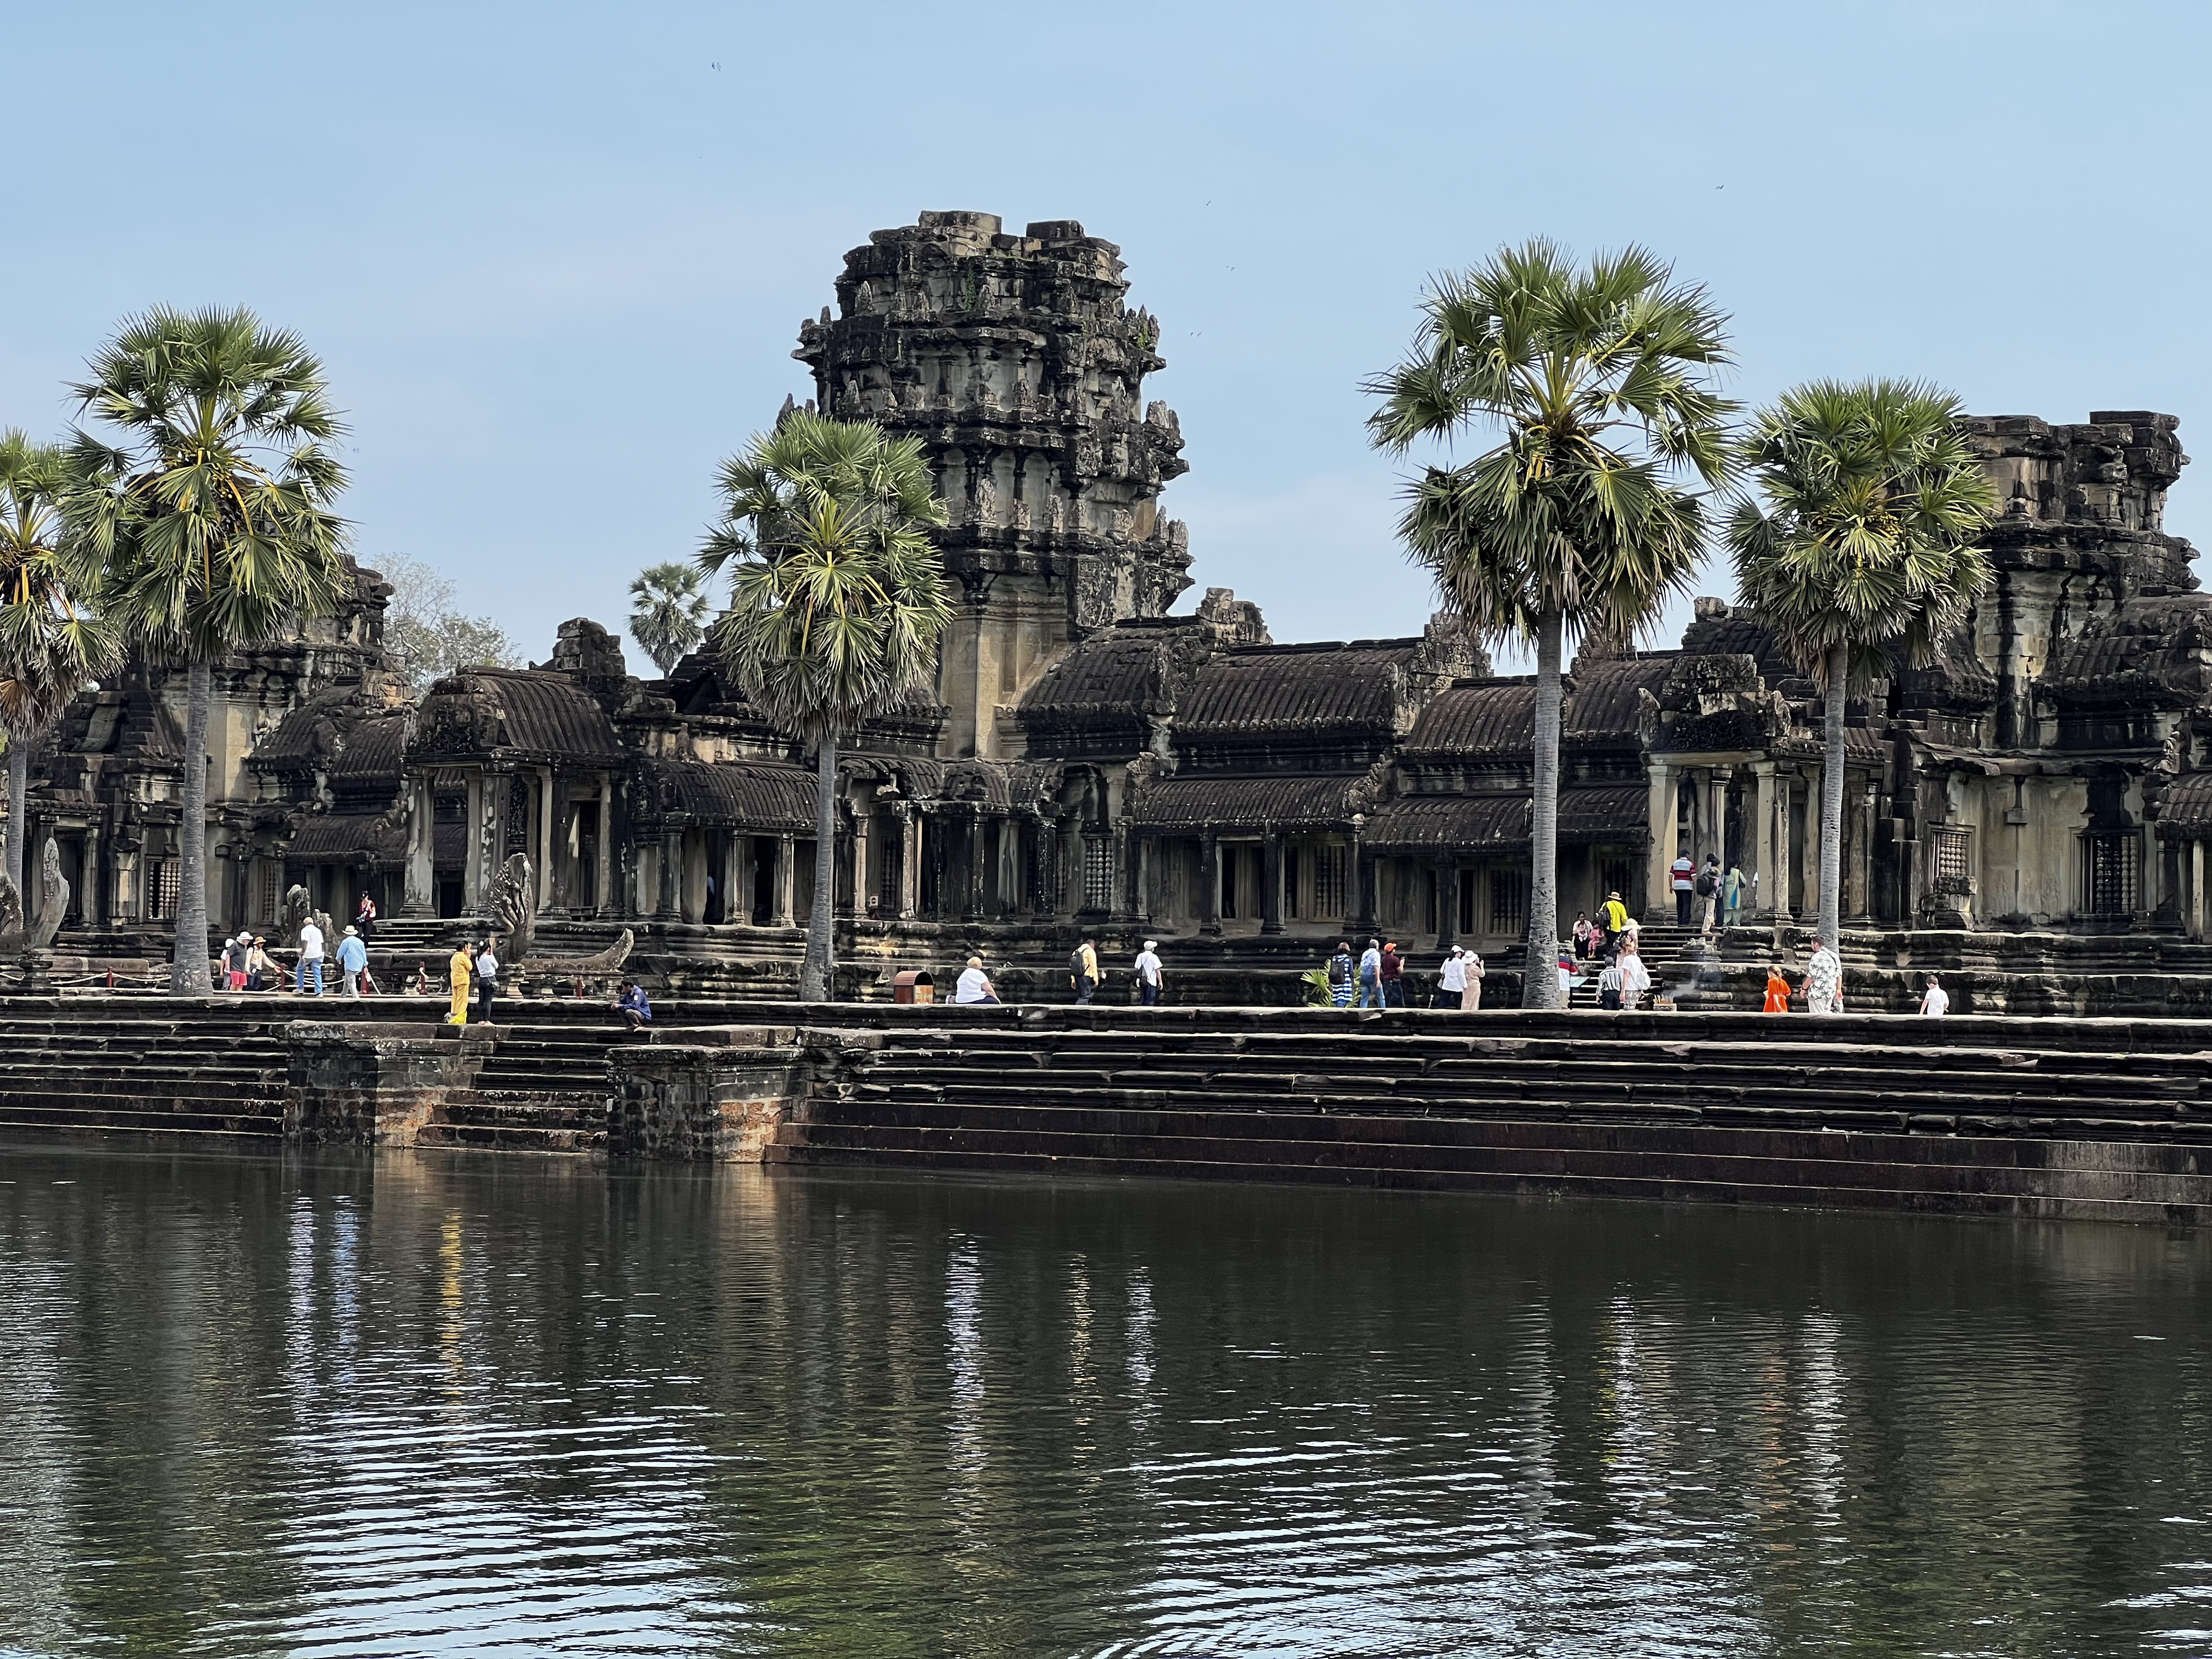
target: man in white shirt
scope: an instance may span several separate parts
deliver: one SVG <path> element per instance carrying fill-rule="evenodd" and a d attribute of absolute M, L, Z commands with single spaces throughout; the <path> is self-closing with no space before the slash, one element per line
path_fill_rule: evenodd
<path fill-rule="evenodd" d="M 1150 1006 L 1158 1005 L 1163 981 L 1163 963 L 1157 953 L 1157 940 L 1147 939 L 1134 961 L 1134 970 L 1139 994 L 1140 1005 Z"/>
<path fill-rule="evenodd" d="M 322 970 L 325 943 L 323 933 L 312 919 L 302 924 L 299 935 L 300 947 L 299 969 L 295 990 L 306 993 L 308 981 L 312 977 L 314 995 L 320 998 L 324 994 Z"/>
<path fill-rule="evenodd" d="M 1463 948 L 1455 945 L 1442 965 L 1434 1005 L 1437 1008 L 1461 1008 L 1467 984 L 1468 967 Z"/>
<path fill-rule="evenodd" d="M 1371 1005 L 1378 1010 L 1384 1006 L 1380 986 L 1381 941 L 1371 938 L 1359 961 L 1359 992 L 1357 1006 L 1363 1009 Z"/>
<path fill-rule="evenodd" d="M 1947 1014 L 1949 1000 L 1948 994 L 1941 985 L 1937 976 L 1932 973 L 1927 975 L 1926 988 L 1919 1012 L 1924 1017 L 1939 1018 Z"/>

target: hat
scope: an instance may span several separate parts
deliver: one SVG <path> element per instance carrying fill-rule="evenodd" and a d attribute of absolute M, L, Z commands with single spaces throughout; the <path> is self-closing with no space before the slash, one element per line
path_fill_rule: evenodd
<path fill-rule="evenodd" d="M 1150 951 L 1157 949 L 1158 941 L 1152 939 L 1146 939 L 1143 946 L 1146 950 Z"/>
<path fill-rule="evenodd" d="M 343 934 L 347 936 L 357 936 L 357 930 L 353 925 L 347 925 L 343 930 Z"/>
<path fill-rule="evenodd" d="M 1616 890 L 1608 892 L 1608 900 L 1620 900 L 1620 893 Z"/>
<path fill-rule="evenodd" d="M 1464 954 L 1464 947 L 1455 945 L 1451 947 L 1450 955 L 1456 957 Z"/>

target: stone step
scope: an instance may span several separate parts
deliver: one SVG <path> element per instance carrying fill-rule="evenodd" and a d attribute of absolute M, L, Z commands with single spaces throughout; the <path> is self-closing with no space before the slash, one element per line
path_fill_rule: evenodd
<path fill-rule="evenodd" d="M 605 1129 L 554 1127 L 502 1123 L 432 1123 L 424 1126 L 417 1132 L 416 1145 L 423 1147 L 445 1147 L 556 1153 L 585 1153 L 605 1149 Z"/>
<path fill-rule="evenodd" d="M 282 1135 L 284 1109 L 282 1102 L 252 1102 L 222 1112 L 139 1107 L 133 1108 L 101 1106 L 87 1100 L 57 1099 L 47 1105 L 0 1097 L 0 1127 L 70 1129 L 187 1131 L 270 1137 Z"/>

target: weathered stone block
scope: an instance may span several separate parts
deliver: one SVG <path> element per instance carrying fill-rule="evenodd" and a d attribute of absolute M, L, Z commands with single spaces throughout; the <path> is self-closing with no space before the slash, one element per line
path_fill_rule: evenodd
<path fill-rule="evenodd" d="M 493 1035 L 487 1028 L 441 1028 L 432 1024 L 348 1024 L 300 1021 L 287 1028 L 288 1064 L 284 1132 L 287 1139 L 316 1141 L 409 1145 L 452 1091 L 468 1087 L 493 1046 Z"/>

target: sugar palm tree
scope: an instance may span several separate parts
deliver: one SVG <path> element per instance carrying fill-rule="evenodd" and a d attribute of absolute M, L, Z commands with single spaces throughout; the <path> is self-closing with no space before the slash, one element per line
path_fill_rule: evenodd
<path fill-rule="evenodd" d="M 8 824 L 0 872 L 21 894 L 27 843 L 27 761 L 40 736 L 89 679 L 112 667 L 119 654 L 115 629 L 99 611 L 99 572 L 70 547 L 63 533 L 61 500 L 67 477 L 66 455 L 60 447 L 35 443 L 20 428 L 0 432 L 0 746 L 6 748 Z"/>
<path fill-rule="evenodd" d="M 89 379 L 74 387 L 88 423 L 74 441 L 64 510 L 71 542 L 106 571 L 109 612 L 155 656 L 185 666 L 187 692 L 179 857 L 179 889 L 171 990 L 185 994 L 209 989 L 205 857 L 207 740 L 214 669 L 234 648 L 265 640 L 337 602 L 344 585 L 346 526 L 332 509 L 346 476 L 331 445 L 343 428 L 329 400 L 323 368 L 296 335 L 267 326 L 247 309 L 160 310 L 129 319 L 89 362 Z"/>
<path fill-rule="evenodd" d="M 930 531 L 947 522 L 918 440 L 890 438 L 873 422 L 846 422 L 793 410 L 720 468 L 724 515 L 698 556 L 701 569 L 731 573 L 732 606 L 713 626 L 714 643 L 744 695 L 771 720 L 817 748 L 817 798 L 815 879 L 800 992 L 804 1000 L 827 1000 L 833 981 L 836 746 L 842 738 L 930 684 L 939 639 L 951 617 L 951 598 Z"/>
<path fill-rule="evenodd" d="M 1669 268 L 1638 247 L 1576 266 L 1557 246 L 1540 239 L 1502 250 L 1484 265 L 1434 284 L 1408 357 L 1366 387 L 1384 400 L 1368 423 L 1376 447 L 1400 455 L 1423 440 L 1449 441 L 1470 428 L 1496 434 L 1497 445 L 1458 466 L 1431 466 L 1410 484 L 1401 532 L 1412 558 L 1431 573 L 1443 599 L 1484 637 L 1533 644 L 1536 669 L 1531 878 L 1523 1006 L 1548 1008 L 1558 1001 L 1555 976 L 1544 969 L 1557 945 L 1557 805 L 1565 639 L 1584 633 L 1626 643 L 1697 568 L 1707 532 L 1706 493 L 1726 483 L 1731 460 L 1727 423 L 1735 407 L 1714 390 L 1711 372 L 1728 360 L 1723 317 L 1700 288 L 1676 283 Z"/>
<path fill-rule="evenodd" d="M 1993 576 L 1985 550 L 1975 544 L 1995 510 L 1993 486 L 1961 431 L 1960 404 L 1950 393 L 1916 383 L 1881 380 L 1850 384 L 1822 380 L 1795 388 L 1755 416 L 1741 443 L 1741 457 L 1759 498 L 1739 505 L 1727 535 L 1741 594 L 1824 693 L 1825 728 L 1817 930 L 1825 940 L 1838 942 L 1846 696 L 1895 661 L 1923 664 L 1942 639 L 1961 625 Z"/>
<path fill-rule="evenodd" d="M 632 605 L 628 631 L 665 675 L 702 641 L 711 608 L 701 570 L 694 564 L 670 561 L 646 568 L 629 586 Z"/>

